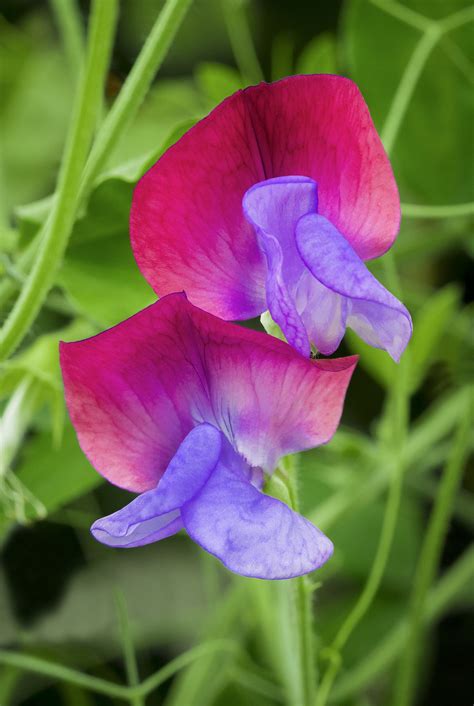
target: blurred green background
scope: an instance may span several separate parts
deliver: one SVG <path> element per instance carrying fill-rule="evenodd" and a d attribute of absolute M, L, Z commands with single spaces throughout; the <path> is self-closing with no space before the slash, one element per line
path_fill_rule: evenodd
<path fill-rule="evenodd" d="M 137 117 L 115 149 L 79 215 L 56 283 L 22 347 L 1 369 L 2 467 L 0 474 L 0 648 L 20 650 L 112 681 L 125 679 L 121 625 L 127 621 L 143 678 L 191 646 L 214 637 L 231 638 L 243 648 L 237 655 L 223 650 L 205 657 L 153 691 L 146 703 L 170 706 L 272 704 L 281 702 L 280 678 L 267 641 L 276 596 L 261 583 L 232 577 L 183 535 L 131 551 L 112 550 L 94 542 L 87 531 L 91 521 L 128 503 L 128 494 L 101 481 L 80 451 L 65 412 L 57 359 L 57 340 L 81 338 L 118 322 L 155 299 L 137 270 L 129 247 L 128 216 L 133 186 L 148 166 L 193 123 L 239 87 L 296 73 L 340 73 L 357 81 L 382 135 L 401 80 L 424 30 L 417 17 L 438 20 L 470 6 L 465 0 L 374 0 L 320 1 L 256 0 L 247 3 L 195 0 Z M 343 667 L 330 701 L 351 706 L 382 706 L 390 702 L 421 546 L 459 425 L 469 412 L 473 375 L 472 260 L 474 253 L 471 207 L 449 208 L 473 202 L 474 25 L 472 18 L 439 38 L 415 83 L 390 153 L 403 204 L 402 229 L 393 251 L 402 297 L 414 317 L 408 385 L 411 423 L 404 444 L 405 480 L 395 539 L 378 596 L 346 645 Z M 80 34 L 67 43 L 61 30 L 61 7 L 70 1 L 1 0 L 0 7 L 0 252 L 2 322 L 7 317 L 24 276 L 19 259 L 49 213 L 70 114 L 82 50 Z M 314 599 L 318 645 L 327 646 L 367 580 L 380 535 L 391 465 L 389 390 L 398 372 L 386 353 L 371 350 L 349 333 L 339 354 L 360 352 L 361 360 L 348 394 L 342 427 L 330 445 L 301 456 L 301 499 L 304 511 L 336 544 L 335 557 L 314 577 L 320 583 Z M 474 514 L 472 465 L 468 464 L 455 500 L 441 559 L 440 577 L 430 589 L 418 676 L 417 703 L 421 706 L 471 703 L 473 636 L 471 547 Z M 67 682 L 6 666 L 0 661 L 0 704 L 88 706 L 123 702 Z M 158 0 L 121 0 L 117 35 L 102 113 L 113 103 L 162 5 Z M 77 19 L 85 35 L 89 4 L 80 1 Z M 386 282 L 383 261 L 370 265 L 376 275 Z M 463 462 L 472 448 L 472 439 L 461 448 Z"/>

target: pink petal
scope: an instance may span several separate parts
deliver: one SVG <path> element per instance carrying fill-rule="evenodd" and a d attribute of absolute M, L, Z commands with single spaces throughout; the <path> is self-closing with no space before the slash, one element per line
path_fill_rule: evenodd
<path fill-rule="evenodd" d="M 220 429 L 251 466 L 273 470 L 281 455 L 302 450 L 328 441 L 338 425 L 347 386 L 356 364 L 355 357 L 322 361 L 305 359 L 286 344 L 269 336 L 224 322 L 192 306 L 183 295 L 173 294 L 161 300 L 124 322 L 93 338 L 75 343 L 61 344 L 61 363 L 69 412 L 83 450 L 97 470 L 113 483 L 137 492 L 155 487 L 185 436 L 197 425 L 206 421 Z"/>
<path fill-rule="evenodd" d="M 163 155 L 138 183 L 133 196 L 130 223 L 132 246 L 136 260 L 144 276 L 159 295 L 185 290 L 193 303 L 226 319 L 251 318 L 265 310 L 264 282 L 265 272 L 264 261 L 256 242 L 252 228 L 243 218 L 241 200 L 246 190 L 264 177 L 250 117 L 243 94 L 240 90 L 221 104 L 206 118 L 197 124 Z"/>
<path fill-rule="evenodd" d="M 318 184 L 318 213 L 329 219 L 351 244 L 362 260 L 378 257 L 391 247 L 398 231 L 400 220 L 400 206 L 398 192 L 391 167 L 371 118 L 366 104 L 356 84 L 343 77 L 327 75 L 289 77 L 271 85 L 264 84 L 248 89 L 246 94 L 267 178 L 272 177 L 297 174 L 313 178 Z"/>
<path fill-rule="evenodd" d="M 131 216 L 132 245 L 141 272 L 160 296 L 184 288 L 194 303 L 224 318 L 249 318 L 264 311 L 265 261 L 257 246 L 254 232 L 243 216 L 241 202 L 246 191 L 254 184 L 268 178 L 291 175 L 311 176 L 319 185 L 319 213 L 329 219 L 351 244 L 362 260 L 379 256 L 390 247 L 398 231 L 400 218 L 399 197 L 391 168 L 357 85 L 345 78 L 325 75 L 291 77 L 273 84 L 262 84 L 232 95 L 172 146 L 140 181 L 134 193 Z"/>

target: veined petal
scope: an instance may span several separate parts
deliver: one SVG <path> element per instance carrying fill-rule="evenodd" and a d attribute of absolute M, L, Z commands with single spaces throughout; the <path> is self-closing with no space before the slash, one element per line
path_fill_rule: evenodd
<path fill-rule="evenodd" d="M 262 493 L 249 482 L 243 462 L 241 468 L 231 470 L 223 459 L 218 465 L 200 492 L 182 508 L 183 523 L 189 535 L 207 551 L 219 558 L 230 570 L 243 575 L 265 579 L 285 579 L 304 574 L 319 568 L 332 554 L 333 546 L 330 540 L 318 529 L 303 517 L 278 500 Z"/>
<path fill-rule="evenodd" d="M 294 235 L 297 222 L 304 214 L 317 211 L 317 186 L 314 181 L 305 177 L 289 176 L 267 180 L 252 187 L 245 194 L 242 204 L 246 218 L 253 226 L 256 232 L 259 245 L 266 258 L 267 264 L 266 287 L 266 302 L 273 319 L 281 328 L 289 344 L 307 358 L 310 353 L 310 344 L 304 324 L 295 304 L 295 292 L 296 284 L 301 277 L 305 266 L 297 249 Z"/>
<path fill-rule="evenodd" d="M 376 347 L 386 349 L 397 362 L 411 337 L 412 327 L 410 314 L 400 301 L 384 288 L 369 271 L 352 247 L 331 222 L 323 216 L 311 214 L 301 218 L 296 227 L 296 242 L 303 261 L 319 283 L 332 292 L 345 298 L 347 302 L 347 325 L 351 326 L 366 342 Z M 336 348 L 323 351 L 329 354 Z"/>
<path fill-rule="evenodd" d="M 320 567 L 332 553 L 332 543 L 312 524 L 279 501 L 263 494 L 254 484 L 256 478 L 260 486 L 261 478 L 231 446 L 220 431 L 208 424 L 202 424 L 190 432 L 180 446 L 156 488 L 142 493 L 124 508 L 95 522 L 90 531 L 98 541 L 110 546 L 124 548 L 136 547 L 166 538 L 184 527 L 190 536 L 205 549 L 216 556 L 231 570 L 244 575 L 270 579 L 297 576 Z"/>
<path fill-rule="evenodd" d="M 292 76 L 272 84 L 261 84 L 236 93 L 221 104 L 170 148 L 139 182 L 134 194 L 131 215 L 132 248 L 142 273 L 159 295 L 184 289 L 193 303 L 226 319 L 243 319 L 258 315 L 265 310 L 265 263 L 256 241 L 255 234 L 245 218 L 241 206 L 243 196 L 251 186 L 263 180 L 290 175 L 303 175 L 317 181 L 319 190 L 318 212 L 334 223 L 362 259 L 377 257 L 390 247 L 398 231 L 400 218 L 399 198 L 391 167 L 360 91 L 350 80 L 335 75 Z"/>
<path fill-rule="evenodd" d="M 265 178 L 289 175 L 303 175 L 312 178 L 318 185 L 318 213 L 328 218 L 346 238 L 360 257 L 365 260 L 379 256 L 389 249 L 398 233 L 400 221 L 400 207 L 398 191 L 389 161 L 372 121 L 368 108 L 358 87 L 347 78 L 331 75 L 311 75 L 290 77 L 272 84 L 262 84 L 248 89 L 245 93 L 264 168 Z"/>
<path fill-rule="evenodd" d="M 61 364 L 69 413 L 82 448 L 95 468 L 113 483 L 136 492 L 155 488 L 182 441 L 195 426 L 206 422 L 220 429 L 251 466 L 272 471 L 281 456 L 326 443 L 334 433 L 339 422 L 346 390 L 357 360 L 353 357 L 338 360 L 316 361 L 305 359 L 288 345 L 269 336 L 225 322 L 191 305 L 183 295 L 175 294 L 164 298 L 122 323 L 88 340 L 61 345 Z"/>
<path fill-rule="evenodd" d="M 329 355 L 337 349 L 345 333 L 347 321 L 347 299 L 339 294 L 334 292 L 318 282 L 313 276 L 310 271 L 306 269 L 298 284 L 296 294 L 296 305 L 301 314 L 301 318 L 309 339 L 322 354 Z"/>
<path fill-rule="evenodd" d="M 125 507 L 118 511 L 95 522 L 91 529 L 93 536 L 99 541 L 110 546 L 119 547 L 134 547 L 160 540 L 177 532 L 183 527 L 181 516 L 181 508 L 184 503 L 188 502 L 199 492 L 214 470 L 221 454 L 222 435 L 216 428 L 205 423 L 193 429 L 186 437 L 176 452 L 157 487 L 141 494 Z"/>
<path fill-rule="evenodd" d="M 249 187 L 265 178 L 252 125 L 243 92 L 239 91 L 223 102 L 206 118 L 200 121 L 163 155 L 138 183 L 133 196 L 130 223 L 132 249 L 142 274 L 160 296 L 184 289 L 193 303 L 225 319 L 244 319 L 256 316 L 265 309 L 264 294 L 265 266 L 251 227 L 242 215 L 242 196 Z"/>
<path fill-rule="evenodd" d="M 288 343 L 304 356 L 309 357 L 311 351 L 310 344 L 303 321 L 297 310 L 293 296 L 290 292 L 284 277 L 284 264 L 285 260 L 280 243 L 273 235 L 260 231 L 259 238 L 261 248 L 267 259 L 266 298 L 268 308 L 274 321 L 279 325 L 285 336 Z"/>

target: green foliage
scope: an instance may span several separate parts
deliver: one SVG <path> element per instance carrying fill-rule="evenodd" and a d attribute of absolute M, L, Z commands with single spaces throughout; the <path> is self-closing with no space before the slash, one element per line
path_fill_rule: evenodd
<path fill-rule="evenodd" d="M 73 85 L 59 46 L 52 35 L 52 29 L 42 15 L 34 16 L 23 28 L 13 27 L 0 17 L 0 89 L 2 96 L 0 103 L 0 140 L 2 159 L 2 168 L 0 173 L 2 188 L 1 209 L 7 217 L 12 207 L 45 196 L 53 186 L 71 112 Z"/>
<path fill-rule="evenodd" d="M 317 36 L 309 42 L 300 55 L 296 67 L 296 73 L 306 74 L 319 73 L 324 73 L 333 74 L 337 73 L 336 41 L 334 36 L 328 33 Z"/>
<path fill-rule="evenodd" d="M 28 687 L 34 695 L 48 675 L 65 703 L 97 704 L 95 692 L 124 697 L 132 706 L 141 706 L 143 694 L 119 685 L 113 671 L 122 652 L 112 595 L 120 588 L 129 612 L 126 640 L 138 651 L 140 675 L 161 667 L 180 651 L 184 662 L 170 665 L 171 690 L 152 685 L 147 693 L 165 706 L 297 703 L 305 680 L 301 660 L 294 584 L 258 582 L 231 576 L 182 536 L 128 553 L 115 552 L 94 543 L 87 532 L 91 520 L 128 502 L 130 495 L 103 483 L 81 451 L 65 410 L 58 358 L 58 341 L 82 339 L 126 318 L 156 299 L 135 264 L 129 241 L 129 210 L 135 183 L 172 143 L 219 102 L 260 75 L 259 58 L 275 79 L 291 73 L 344 73 L 359 83 L 382 138 L 394 115 L 394 99 L 422 38 L 449 14 L 468 8 L 467 0 L 395 2 L 388 0 L 346 0 L 339 30 L 320 33 L 301 46 L 291 27 L 279 26 L 268 58 L 250 45 L 245 3 L 224 0 L 235 59 L 231 58 L 220 1 L 196 2 L 168 58 L 169 78 L 158 78 L 87 189 L 83 188 L 68 246 L 41 314 L 19 351 L 3 365 L 0 374 L 4 466 L 0 471 L 0 536 L 7 542 L 20 523 L 40 530 L 45 519 L 76 533 L 83 562 L 39 619 L 26 628 L 18 623 L 7 586 L 8 569 L 0 570 L 1 647 L 17 645 L 18 653 L 0 651 L 0 701 L 12 699 L 30 671 L 41 675 Z M 394 273 L 414 322 L 414 335 L 400 366 L 348 330 L 344 344 L 359 356 L 367 389 L 351 388 L 343 426 L 327 446 L 301 454 L 298 493 L 302 512 L 330 536 L 336 546 L 333 560 L 311 578 L 321 678 L 343 659 L 329 697 L 356 706 L 389 703 L 396 665 L 411 633 L 429 655 L 430 644 L 417 623 L 432 624 L 454 605 L 468 606 L 474 559 L 469 549 L 435 581 L 432 555 L 429 579 L 422 586 L 423 605 L 414 619 L 406 609 L 426 546 L 426 528 L 433 505 L 445 523 L 452 512 L 461 527 L 472 528 L 472 483 L 468 478 L 461 493 L 440 502 L 439 479 L 454 469 L 457 478 L 473 440 L 465 440 L 456 457 L 453 438 L 465 419 L 472 399 L 474 344 L 472 305 L 464 305 L 467 264 L 473 253 L 471 228 L 473 164 L 468 155 L 473 123 L 472 20 L 468 18 L 434 41 L 388 145 L 403 203 L 402 230 L 393 249 L 392 274 L 384 259 L 369 266 L 390 289 L 389 276 Z M 56 204 L 54 191 L 76 80 L 46 6 L 13 25 L 0 18 L 0 186 L 2 191 L 0 232 L 3 320 L 31 264 L 24 261 Z M 122 2 L 116 61 L 129 68 L 162 2 Z M 380 578 L 338 655 L 329 649 L 373 574 L 397 475 L 405 483 Z M 273 477 L 266 490 L 289 503 L 290 495 L 284 472 Z M 110 88 L 121 83 L 121 70 L 113 64 L 102 112 L 106 115 L 114 103 Z M 265 17 L 256 10 L 254 33 L 265 30 Z M 439 207 L 437 212 L 417 213 L 412 204 Z M 25 645 L 39 662 L 23 662 Z M 55 566 L 44 550 L 39 561 Z M 467 204 L 458 213 L 450 210 L 452 204 Z M 207 51 L 195 49 L 201 35 Z M 198 640 L 197 652 L 183 652 Z"/>
<path fill-rule="evenodd" d="M 401 191 L 402 199 L 432 204 L 455 203 L 472 200 L 472 186 L 474 182 L 473 161 L 465 158 L 466 146 L 471 143 L 474 118 L 474 101 L 472 87 L 473 76 L 464 70 L 472 59 L 472 32 L 465 26 L 448 33 L 429 56 L 404 118 L 393 154 L 393 166 Z M 412 27 L 382 10 L 384 3 L 374 3 L 363 0 L 353 0 L 346 4 L 344 23 L 344 45 L 351 74 L 360 87 L 367 101 L 377 128 L 382 129 L 404 70 L 421 36 L 419 29 Z M 443 16 L 470 5 L 462 0 L 448 3 L 428 3 L 418 0 L 409 7 L 425 15 L 432 12 L 434 17 Z"/>
<path fill-rule="evenodd" d="M 32 440 L 25 442 L 16 471 L 17 475 L 23 485 L 42 505 L 46 513 L 50 514 L 62 507 L 72 500 L 95 488 L 102 482 L 102 478 L 92 468 L 78 445 L 72 425 L 66 422 L 59 444 L 53 444 L 50 432 L 40 432 Z"/>

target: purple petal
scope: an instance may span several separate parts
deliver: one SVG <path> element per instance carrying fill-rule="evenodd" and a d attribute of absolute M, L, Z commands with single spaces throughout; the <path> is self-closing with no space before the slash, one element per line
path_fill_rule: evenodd
<path fill-rule="evenodd" d="M 186 437 L 176 452 L 157 487 L 141 494 L 125 507 L 118 511 L 95 522 L 90 530 L 98 541 L 113 547 L 134 547 L 160 540 L 177 532 L 182 528 L 180 509 L 183 504 L 191 499 L 204 485 L 215 467 L 220 455 L 222 434 L 210 424 L 202 424 L 193 429 Z"/>
<path fill-rule="evenodd" d="M 218 558 L 232 571 L 246 576 L 265 579 L 285 579 L 304 574 L 319 568 L 332 554 L 333 546 L 329 539 L 306 519 L 278 500 L 262 493 L 250 483 L 247 465 L 227 446 L 227 450 L 206 484 L 195 498 L 182 507 L 182 517 L 185 528 L 192 539 Z M 232 468 L 228 457 L 233 456 Z"/>
<path fill-rule="evenodd" d="M 298 220 L 305 214 L 317 211 L 318 200 L 316 183 L 312 179 L 301 176 L 290 176 L 266 180 L 255 185 L 246 192 L 242 204 L 246 218 L 255 228 L 260 247 L 267 260 L 266 293 L 267 304 L 273 319 L 281 328 L 290 344 L 306 357 L 310 355 L 310 345 L 304 324 L 294 300 L 295 287 L 303 274 L 305 268 L 296 246 L 294 234 Z"/>
<path fill-rule="evenodd" d="M 406 308 L 375 279 L 348 242 L 325 217 L 315 214 L 309 214 L 299 220 L 296 230 L 296 243 L 302 258 L 308 268 L 319 283 L 334 293 L 346 298 L 347 302 L 347 325 L 352 328 L 370 345 L 387 350 L 394 360 L 398 361 L 409 340 L 412 330 L 411 317 Z M 332 353 L 336 348 L 331 346 L 329 350 L 322 349 L 324 353 Z"/>
<path fill-rule="evenodd" d="M 298 285 L 296 292 L 296 305 L 306 330 L 309 340 L 314 343 L 317 349 L 325 354 L 331 353 L 337 349 L 345 333 L 347 317 L 347 299 L 320 284 L 307 268 Z"/>

